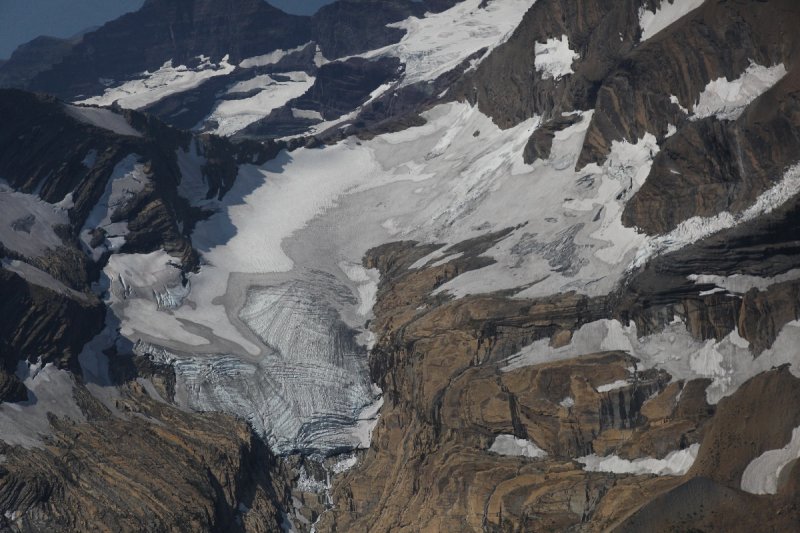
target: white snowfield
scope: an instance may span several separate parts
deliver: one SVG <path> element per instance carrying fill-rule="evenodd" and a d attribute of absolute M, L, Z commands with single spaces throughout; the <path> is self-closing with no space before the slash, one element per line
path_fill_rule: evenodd
<path fill-rule="evenodd" d="M 642 31 L 641 41 L 647 40 L 672 24 L 690 12 L 701 6 L 705 0 L 661 0 L 661 5 L 654 11 L 650 11 L 640 7 L 639 14 L 639 24 Z"/>
<path fill-rule="evenodd" d="M 567 75 L 574 73 L 572 66 L 573 62 L 580 59 L 580 55 L 570 49 L 570 47 L 567 35 L 563 35 L 560 39 L 555 37 L 549 39 L 544 43 L 535 42 L 535 66 L 536 70 L 542 73 L 543 79 L 551 79 L 558 80 Z"/>
<path fill-rule="evenodd" d="M 150 180 L 143 164 L 138 163 L 139 155 L 132 154 L 117 164 L 109 179 L 103 195 L 90 213 L 80 233 L 80 238 L 86 249 L 95 261 L 99 260 L 105 251 L 117 251 L 125 244 L 125 236 L 128 232 L 127 222 L 112 222 L 112 217 L 116 211 L 122 208 L 147 186 Z M 106 233 L 104 241 L 95 248 L 91 248 L 92 236 L 92 230 L 103 229 Z"/>
<path fill-rule="evenodd" d="M 687 473 L 696 458 L 700 448 L 700 444 L 694 444 L 685 449 L 674 451 L 662 459 L 650 458 L 642 458 L 631 460 L 623 459 L 615 455 L 603 457 L 593 454 L 576 459 L 576 461 L 584 465 L 584 470 L 595 472 L 608 472 L 618 474 L 651 475 L 666 476 L 681 476 Z"/>
<path fill-rule="evenodd" d="M 783 63 L 768 67 L 762 66 L 751 62 L 750 66 L 743 72 L 739 78 L 730 81 L 723 77 L 710 81 L 700 95 L 697 102 L 694 106 L 692 120 L 697 120 L 712 116 L 716 117 L 720 120 L 734 120 L 739 118 L 749 104 L 771 88 L 787 75 L 787 71 Z"/>
<path fill-rule="evenodd" d="M 111 131 L 120 135 L 129 136 L 142 137 L 141 133 L 133 128 L 126 120 L 123 116 L 109 109 L 76 106 L 74 105 L 65 105 L 64 107 L 68 115 L 82 122 L 90 124 L 97 127 Z"/>
<path fill-rule="evenodd" d="M 117 86 L 107 88 L 102 95 L 88 98 L 74 102 L 78 104 L 106 106 L 116 103 L 125 108 L 132 109 L 140 109 L 157 102 L 169 96 L 183 92 L 197 87 L 210 78 L 229 74 L 235 69 L 235 65 L 230 65 L 228 56 L 223 57 L 221 61 L 217 64 L 211 62 L 209 57 L 198 56 L 200 63 L 195 69 L 184 65 L 173 66 L 172 60 L 167 61 L 160 68 L 153 72 L 146 71 L 142 73 L 140 78 L 127 81 Z"/>
<path fill-rule="evenodd" d="M 400 87 L 423 81 L 432 81 L 441 75 L 457 67 L 470 56 L 486 47 L 487 52 L 505 42 L 521 21 L 524 15 L 536 0 L 490 0 L 484 8 L 479 7 L 483 0 L 465 0 L 438 14 L 429 13 L 423 18 L 412 17 L 400 22 L 389 24 L 389 27 L 404 29 L 407 33 L 400 42 L 362 55 L 366 57 L 390 56 L 397 57 L 405 64 L 405 71 L 399 85 Z"/>
<path fill-rule="evenodd" d="M 687 279 L 701 285 L 712 284 L 717 286 L 709 292 L 726 292 L 732 294 L 741 295 L 746 293 L 753 289 L 760 291 L 765 291 L 774 285 L 795 280 L 800 279 L 800 269 L 793 269 L 782 274 L 771 277 L 765 277 L 736 274 L 729 276 L 707 275 L 689 275 Z"/>
<path fill-rule="evenodd" d="M 776 494 L 784 481 L 783 477 L 788 475 L 796 460 L 800 458 L 800 427 L 793 429 L 791 440 L 783 448 L 767 451 L 750 462 L 743 473 L 741 481 L 741 489 L 747 492 L 755 494 Z"/>
<path fill-rule="evenodd" d="M 525 439 L 521 439 L 509 434 L 501 434 L 496 437 L 489 451 L 500 455 L 511 456 L 516 456 L 532 458 L 542 458 L 547 456 L 546 452 L 540 448 L 534 443 Z"/>
<path fill-rule="evenodd" d="M 754 358 L 748 341 L 739 336 L 735 330 L 718 342 L 713 340 L 700 341 L 693 338 L 682 321 L 677 320 L 658 333 L 642 337 L 638 336 L 635 324 L 626 326 L 615 320 L 601 320 L 584 325 L 576 331 L 570 344 L 556 349 L 550 347 L 548 339 L 536 341 L 508 358 L 503 371 L 511 371 L 518 368 L 577 357 L 585 354 L 611 350 L 618 350 L 628 352 L 639 360 L 638 369 L 657 368 L 665 370 L 676 380 L 685 379 L 709 378 L 713 381 L 705 392 L 709 404 L 716 404 L 722 398 L 734 393 L 744 382 L 761 373 L 788 363 L 793 375 L 800 377 L 800 354 L 795 348 L 800 340 L 800 321 L 791 321 L 781 329 L 773 346 Z"/>
<path fill-rule="evenodd" d="M 31 259 L 39 257 L 51 250 L 63 245 L 62 241 L 53 229 L 54 226 L 68 223 L 67 211 L 60 206 L 50 204 L 41 200 L 38 196 L 14 191 L 5 181 L 0 180 L 0 242 L 10 250 Z"/>
<path fill-rule="evenodd" d="M 497 263 L 459 276 L 437 289 L 455 296 L 518 288 L 517 297 L 536 297 L 571 291 L 594 296 L 607 295 L 630 269 L 655 254 L 690 244 L 698 238 L 771 210 L 800 190 L 800 170 L 793 169 L 745 213 L 687 222 L 667 237 L 650 238 L 620 223 L 623 206 L 644 183 L 659 148 L 655 136 L 647 134 L 635 143 L 615 142 L 606 163 L 574 171 L 592 113 L 583 112 L 578 123 L 556 134 L 550 158 L 527 165 L 523 160 L 524 147 L 540 121 L 537 116 L 504 131 L 467 103 L 448 103 L 424 112 L 426 124 L 364 140 L 350 138 L 326 147 L 285 152 L 263 165 L 243 165 L 233 186 L 223 199 L 206 199 L 207 186 L 200 170 L 206 160 L 196 145 L 176 155 L 183 178 L 178 192 L 194 205 L 215 211 L 193 229 L 192 242 L 202 254 L 200 269 L 183 278 L 166 253 L 114 256 L 99 287 L 113 308 L 108 335 L 99 339 L 87 361 L 100 357 L 102 343 L 128 343 L 175 366 L 177 401 L 186 408 L 232 412 L 250 420 L 277 452 L 337 450 L 367 446 L 382 398 L 369 379 L 366 353 L 373 340 L 365 329 L 377 292 L 377 273 L 361 267 L 365 252 L 378 245 L 403 239 L 442 245 L 415 267 L 459 259 L 447 249 L 464 240 L 514 228 L 485 253 Z M 552 350 L 545 340 L 534 343 L 509 360 L 507 369 L 604 350 L 624 349 L 640 359 L 642 366 L 664 368 L 677 379 L 701 376 L 713 378 L 707 394 L 713 403 L 753 375 L 788 357 L 784 347 L 800 339 L 799 325 L 787 325 L 773 349 L 753 360 L 748 344 L 734 333 L 719 342 L 698 343 L 679 322 L 659 334 L 639 339 L 634 328 L 609 320 L 585 325 L 567 346 Z M 478 49 L 503 42 L 533 2 L 529 0 L 492 1 L 482 10 L 479 0 L 467 0 L 445 12 L 399 23 L 409 31 L 402 42 L 366 55 L 397 55 L 407 64 L 402 83 L 433 80 Z M 276 79 L 255 75 L 229 88 L 235 95 L 249 94 Z M 230 100 L 244 107 L 217 115 L 233 122 L 252 102 Z M 95 217 L 102 226 L 108 211 Z"/>
<path fill-rule="evenodd" d="M 207 131 L 223 136 L 230 136 L 242 130 L 251 124 L 269 115 L 271 111 L 284 105 L 290 100 L 303 95 L 313 86 L 315 78 L 303 72 L 288 72 L 273 76 L 261 75 L 244 82 L 237 83 L 228 90 L 229 95 L 258 91 L 254 95 L 244 98 L 221 99 L 204 123 L 211 126 Z M 289 78 L 284 80 L 279 78 Z"/>

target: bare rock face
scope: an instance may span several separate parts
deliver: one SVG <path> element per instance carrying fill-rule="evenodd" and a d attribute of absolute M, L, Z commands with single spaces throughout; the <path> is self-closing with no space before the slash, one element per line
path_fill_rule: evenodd
<path fill-rule="evenodd" d="M 576 2 L 557 0 L 536 1 L 507 42 L 496 49 L 461 86 L 462 95 L 475 103 L 501 127 L 509 127 L 535 115 L 541 115 L 548 119 L 558 116 L 563 112 L 592 108 L 601 82 L 625 55 L 632 51 L 638 32 L 638 8 L 649 6 L 654 2 L 635 0 L 616 1 L 596 0 L 581 0 Z M 544 44 L 550 39 L 561 39 L 566 36 L 570 49 L 581 56 L 571 64 L 574 74 L 555 79 L 536 67 L 536 43 Z"/>
<path fill-rule="evenodd" d="M 0 350 L 3 366 L 7 371 L 15 372 L 18 360 L 40 358 L 45 362 L 55 362 L 58 366 L 77 368 L 77 356 L 85 343 L 101 330 L 105 313 L 103 306 L 96 298 L 87 296 L 83 298 L 70 297 L 28 282 L 17 274 L 0 269 L 0 308 L 3 318 L 0 328 Z"/>
<path fill-rule="evenodd" d="M 524 154 L 525 162 L 529 164 L 538 159 L 547 159 L 550 155 L 555 135 L 559 132 L 578 122 L 581 118 L 576 115 L 556 117 L 540 127 L 532 134 L 526 146 Z"/>
<path fill-rule="evenodd" d="M 16 49 L 9 60 L 0 64 L 0 87 L 23 87 L 34 77 L 41 72 L 46 70 L 63 59 L 72 49 L 80 38 L 72 39 L 64 39 L 42 36 L 22 45 Z"/>
<path fill-rule="evenodd" d="M 99 78 L 122 79 L 136 73 L 157 69 L 167 61 L 173 61 L 174 65 L 189 64 L 200 56 L 207 56 L 216 62 L 228 54 L 232 62 L 280 49 L 291 49 L 312 40 L 307 18 L 288 15 L 260 0 L 237 0 L 225 3 L 209 0 L 148 0 L 139 11 L 125 15 L 94 32 L 87 34 L 63 61 L 35 77 L 30 84 L 31 89 L 52 92 L 65 98 L 95 92 L 99 85 Z"/>
<path fill-rule="evenodd" d="M 450 302 L 426 296 L 448 269 L 469 269 L 468 261 L 414 270 L 405 269 L 425 251 L 400 243 L 375 250 L 366 262 L 383 269 L 374 329 L 381 337 L 371 357 L 374 378 L 382 385 L 387 399 L 369 451 L 358 465 L 333 483 L 333 507 L 321 515 L 317 527 L 326 530 L 389 530 L 530 531 L 566 530 L 657 531 L 725 526 L 732 530 L 762 521 L 777 529 L 791 527 L 799 515 L 791 499 L 795 468 L 785 476 L 777 497 L 759 498 L 740 490 L 741 474 L 750 462 L 765 451 L 785 446 L 798 423 L 793 406 L 798 380 L 785 368 L 758 375 L 714 407 L 705 399 L 710 380 L 672 381 L 663 373 L 636 370 L 636 361 L 623 352 L 610 352 L 520 366 L 511 363 L 507 356 L 534 340 L 558 335 L 605 314 L 608 303 L 567 295 L 539 301 L 512 300 L 501 297 L 469 297 Z M 594 454 L 635 461 L 643 457 L 660 458 L 689 447 L 700 451 L 689 472 L 663 476 L 617 474 L 585 471 L 575 459 Z M 501 437 L 519 442 L 529 451 L 506 455 L 495 443 Z M 769 429 L 776 404 L 787 409 Z"/>
<path fill-rule="evenodd" d="M 662 148 L 644 185 L 626 206 L 622 221 L 651 235 L 666 233 L 693 216 L 712 216 L 723 211 L 738 214 L 781 178 L 787 167 L 798 159 L 797 79 L 794 36 L 786 39 L 800 16 L 794 3 L 781 0 L 766 2 L 707 2 L 644 41 L 638 18 L 641 10 L 658 10 L 663 2 L 651 1 L 604 2 L 595 0 L 563 3 L 555 0 L 535 3 L 511 38 L 497 49 L 459 84 L 458 97 L 474 102 L 501 127 L 510 127 L 535 115 L 543 116 L 544 127 L 533 134 L 525 155 L 528 162 L 549 156 L 550 131 L 557 131 L 563 114 L 577 110 L 594 110 L 576 168 L 605 161 L 614 142 L 636 142 L 648 134 L 654 135 Z M 787 75 L 745 108 L 724 116 L 703 114 L 701 96 L 711 82 L 735 82 L 756 66 L 783 70 Z M 567 43 L 574 57 L 569 73 L 558 77 L 537 66 L 537 47 L 555 39 Z"/>
<path fill-rule="evenodd" d="M 333 59 L 353 55 L 380 48 L 399 41 L 405 34 L 403 29 L 387 27 L 388 24 L 400 21 L 412 16 L 420 17 L 424 15 L 425 3 L 408 0 L 344 0 L 324 6 L 312 17 L 314 39 L 319 45 L 326 58 Z"/>
<path fill-rule="evenodd" d="M 304 133 L 315 122 L 295 118 L 296 109 L 315 114 L 326 120 L 334 120 L 355 110 L 368 101 L 375 90 L 382 85 L 395 79 L 402 67 L 397 59 L 385 57 L 374 60 L 355 58 L 325 64 L 315 71 L 316 78 L 312 87 L 303 95 L 291 100 L 262 119 L 250 125 L 241 132 L 240 136 L 260 138 L 273 138 L 288 135 L 298 135 Z"/>
<path fill-rule="evenodd" d="M 662 494 L 636 511 L 617 527 L 621 531 L 718 530 L 745 531 L 753 529 L 782 530 L 791 529 L 800 517 L 796 499 L 798 468 L 791 465 L 783 472 L 777 494 L 773 496 L 757 496 L 740 490 L 742 473 L 751 461 L 767 450 L 782 448 L 790 440 L 792 431 L 800 422 L 797 418 L 798 380 L 783 367 L 757 376 L 743 386 L 735 395 L 720 402 L 717 413 L 708 426 L 700 452 L 689 474 L 689 479 L 677 487 Z"/>
<path fill-rule="evenodd" d="M 753 61 L 765 67 L 785 63 L 787 71 L 795 58 L 788 52 L 796 46 L 780 37 L 798 14 L 794 3 L 775 0 L 766 4 L 759 2 L 708 2 L 662 32 L 642 43 L 604 79 L 597 93 L 596 110 L 578 166 L 604 160 L 610 149 L 612 140 L 638 140 L 646 131 L 661 137 L 667 133 L 667 124 L 679 125 L 683 122 L 680 107 L 692 108 L 709 81 L 724 77 L 729 80 L 737 79 Z M 774 12 L 781 12 L 783 17 L 773 17 Z M 730 39 L 736 39 L 736 45 L 732 47 Z"/>
<path fill-rule="evenodd" d="M 624 353 L 611 352 L 520 367 L 509 366 L 508 356 L 531 341 L 576 328 L 581 322 L 605 315 L 605 303 L 570 294 L 539 301 L 512 300 L 501 297 L 471 297 L 451 302 L 431 300 L 427 294 L 449 269 L 469 269 L 469 261 L 413 271 L 404 270 L 422 251 L 402 245 L 377 249 L 367 263 L 381 267 L 384 276 L 374 326 L 381 339 L 371 357 L 373 373 L 387 398 L 371 447 L 362 463 L 333 485 L 334 508 L 322 515 L 318 526 L 326 530 L 361 529 L 384 531 L 395 529 L 472 530 L 563 530 L 589 523 L 596 529 L 624 512 L 616 506 L 623 498 L 618 494 L 608 504 L 605 495 L 623 492 L 631 506 L 677 485 L 678 479 L 643 478 L 613 481 L 613 475 L 583 471 L 572 459 L 586 455 L 617 453 L 632 459 L 648 453 L 657 458 L 698 441 L 700 430 L 714 411 L 704 404 L 703 384 L 676 383 L 666 388 L 669 376 L 647 372 L 631 374 L 634 361 Z M 537 459 L 497 455 L 490 449 L 499 434 L 530 443 L 541 452 Z M 607 389 L 603 385 L 621 380 L 623 384 Z"/>
<path fill-rule="evenodd" d="M 664 150 L 657 156 L 647 181 L 627 205 L 622 219 L 626 225 L 635 226 L 650 234 L 667 233 L 685 220 L 694 216 L 712 216 L 723 211 L 738 213 L 750 206 L 758 196 L 781 179 L 786 169 L 800 157 L 800 145 L 797 141 L 800 124 L 800 108 L 794 96 L 800 87 L 800 73 L 792 72 L 756 101 L 737 120 L 721 120 L 711 117 L 689 123 L 676 134 L 664 142 Z"/>
<path fill-rule="evenodd" d="M 117 531 L 174 531 L 189 530 L 266 532 L 278 530 L 283 497 L 282 474 L 268 451 L 245 423 L 221 414 L 190 414 L 152 399 L 136 381 L 123 388 L 125 394 L 115 401 L 118 414 L 113 414 L 84 389 L 77 388 L 75 393 L 90 418 L 86 423 L 76 423 L 67 419 L 52 419 L 53 434 L 46 447 L 30 449 L 2 446 L 4 461 L 0 469 L 0 501 L 5 513 L 0 524 L 10 530 L 71 531 L 101 528 Z"/>
<path fill-rule="evenodd" d="M 0 372 L 0 401 L 13 403 L 27 400 L 28 395 L 27 390 L 24 385 L 15 374 L 7 372 L 4 368 Z"/>

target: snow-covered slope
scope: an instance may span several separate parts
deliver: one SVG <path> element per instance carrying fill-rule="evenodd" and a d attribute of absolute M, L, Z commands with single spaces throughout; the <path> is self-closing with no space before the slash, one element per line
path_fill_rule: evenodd
<path fill-rule="evenodd" d="M 517 26 L 525 13 L 536 0 L 496 0 L 488 2 L 481 0 L 464 0 L 448 10 L 434 14 L 429 13 L 423 18 L 412 17 L 402 22 L 394 23 L 388 26 L 406 30 L 406 34 L 399 43 L 366 53 L 364 57 L 392 56 L 400 58 L 406 68 L 399 86 L 431 80 L 455 68 L 470 56 L 485 48 L 484 57 L 494 48 L 506 40 Z"/>

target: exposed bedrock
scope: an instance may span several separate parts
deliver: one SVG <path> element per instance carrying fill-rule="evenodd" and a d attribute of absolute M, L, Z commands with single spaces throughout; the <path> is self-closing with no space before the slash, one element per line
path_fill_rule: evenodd
<path fill-rule="evenodd" d="M 40 358 L 44 363 L 53 362 L 58 366 L 79 369 L 77 357 L 86 342 L 102 329 L 105 312 L 102 304 L 94 297 L 74 297 L 30 283 L 17 274 L 0 268 L 0 340 L 0 354 L 5 371 L 13 372 L 17 369 L 17 361 L 27 359 L 34 361 Z"/>
<path fill-rule="evenodd" d="M 398 59 L 385 57 L 372 60 L 360 58 L 353 58 L 343 61 L 325 64 L 317 70 L 314 84 L 305 94 L 288 102 L 283 106 L 274 110 L 266 117 L 252 124 L 243 130 L 241 135 L 247 137 L 274 137 L 300 134 L 307 130 L 309 121 L 295 118 L 293 109 L 317 112 L 324 120 L 334 120 L 355 110 L 370 99 L 372 93 L 383 84 L 394 80 L 402 70 L 402 66 Z"/>
<path fill-rule="evenodd" d="M 632 51 L 638 32 L 638 8 L 656 4 L 648 0 L 581 0 L 577 1 L 553 0 L 540 0 L 533 5 L 508 41 L 497 48 L 460 84 L 459 91 L 462 96 L 474 102 L 501 127 L 510 127 L 538 114 L 548 119 L 559 116 L 561 112 L 591 109 L 600 84 L 622 57 Z M 581 56 L 572 65 L 574 74 L 555 79 L 536 67 L 536 43 L 544 44 L 549 39 L 561 39 L 563 35 L 567 37 L 570 49 Z"/>
<path fill-rule="evenodd" d="M 279 530 L 285 491 L 283 473 L 268 450 L 245 423 L 223 414 L 195 414 L 184 412 L 150 397 L 138 382 L 134 381 L 121 387 L 112 412 L 80 385 L 73 392 L 87 418 L 87 422 L 75 423 L 71 419 L 51 417 L 52 434 L 46 447 L 29 449 L 2 445 L 3 463 L 0 467 L 0 505 L 5 513 L 0 518 L 0 527 L 9 531 L 74 531 L 96 529 L 115 531 L 228 531 L 269 532 Z"/>
<path fill-rule="evenodd" d="M 708 217 L 724 211 L 736 214 L 751 206 L 757 197 L 782 179 L 788 168 L 800 160 L 800 69 L 796 69 L 750 105 L 737 120 L 720 120 L 713 116 L 689 123 L 664 142 L 662 150 L 656 157 L 646 182 L 626 206 L 623 215 L 623 224 L 636 227 L 649 234 L 666 233 L 693 216 Z"/>
<path fill-rule="evenodd" d="M 639 45 L 625 57 L 603 81 L 598 91 L 595 112 L 578 166 L 605 160 L 614 140 L 626 140 L 634 142 L 649 131 L 662 141 L 668 133 L 668 123 L 680 127 L 686 119 L 681 107 L 691 110 L 710 81 L 720 78 L 735 80 L 753 63 L 766 67 L 783 64 L 787 71 L 792 71 L 796 61 L 797 37 L 786 38 L 800 19 L 800 8 L 790 0 L 773 0 L 766 2 L 751 0 L 740 0 L 732 2 L 706 2 L 678 22 Z"/>
<path fill-rule="evenodd" d="M 553 133 L 561 130 L 562 114 L 578 110 L 594 110 L 576 168 L 605 161 L 615 141 L 636 142 L 649 133 L 655 136 L 662 148 L 645 183 L 626 207 L 622 221 L 649 234 L 664 234 L 692 216 L 710 216 L 726 211 L 736 214 L 749 207 L 758 196 L 780 180 L 788 167 L 800 160 L 800 142 L 797 91 L 797 37 L 785 38 L 800 21 L 800 8 L 790 0 L 707 2 L 645 41 L 638 21 L 640 10 L 656 10 L 662 3 L 657 1 L 608 2 L 601 0 L 570 2 L 552 0 L 535 3 L 510 39 L 492 52 L 450 95 L 474 102 L 501 127 L 511 127 L 535 115 L 542 116 L 545 124 L 532 135 L 525 153 L 526 162 L 548 157 Z M 765 69 L 770 75 L 752 83 L 764 83 L 747 102 L 730 102 L 717 109 L 709 109 L 701 97 L 713 98 L 715 88 L 709 82 L 738 84 L 747 75 L 754 79 L 754 69 Z M 538 64 L 537 46 L 565 38 L 576 57 L 570 66 L 572 72 L 559 77 Z"/>
<path fill-rule="evenodd" d="M 800 520 L 800 509 L 797 503 L 797 494 L 800 471 L 796 461 L 784 468 L 779 480 L 777 494 L 773 496 L 753 495 L 740 490 L 742 475 L 750 462 L 767 450 L 780 449 L 790 441 L 793 429 L 800 426 L 799 381 L 784 367 L 757 376 L 743 385 L 735 395 L 720 402 L 715 416 L 708 424 L 700 451 L 686 482 L 647 503 L 618 525 L 618 531 L 672 531 L 677 530 L 756 531 L 792 529 Z"/>
<path fill-rule="evenodd" d="M 121 80 L 140 72 L 156 70 L 167 61 L 172 61 L 175 66 L 199 61 L 198 56 L 208 56 L 216 63 L 228 54 L 231 62 L 268 53 L 279 48 L 290 49 L 312 40 L 308 18 L 288 15 L 260 0 L 237 0 L 223 3 L 213 0 L 148 0 L 140 10 L 123 16 L 86 35 L 61 62 L 35 77 L 30 83 L 30 89 L 50 92 L 66 98 L 102 92 L 103 86 L 98 78 Z"/>
<path fill-rule="evenodd" d="M 714 407 L 706 400 L 707 379 L 675 380 L 663 371 L 641 370 L 636 359 L 623 352 L 587 353 L 578 358 L 544 358 L 523 365 L 508 357 L 536 340 L 549 338 L 553 349 L 572 342 L 572 333 L 581 325 L 613 313 L 617 298 L 595 299 L 569 294 L 534 300 L 511 299 L 498 295 L 449 300 L 429 295 L 446 273 L 467 266 L 456 259 L 444 265 L 407 269 L 426 250 L 416 250 L 412 243 L 398 243 L 373 249 L 366 262 L 381 269 L 382 279 L 373 327 L 379 340 L 370 357 L 373 377 L 383 387 L 386 400 L 368 452 L 360 464 L 333 482 L 333 508 L 322 514 L 317 529 L 387 531 L 391 530 L 526 531 L 664 531 L 692 526 L 714 529 L 715 519 L 738 532 L 736 515 L 748 525 L 762 520 L 779 530 L 795 524 L 799 511 L 791 499 L 797 468 L 788 468 L 776 496 L 756 498 L 740 489 L 742 472 L 760 453 L 785 446 L 798 424 L 795 405 L 798 380 L 785 368 L 758 374 Z M 693 469 L 666 476 L 630 475 L 586 471 L 575 459 L 593 454 L 627 460 L 666 458 L 678 450 L 698 454 Z M 725 295 L 712 294 L 692 304 L 673 293 L 671 305 L 687 309 L 684 319 L 693 337 L 713 336 L 715 328 L 727 328 L 736 316 L 719 318 L 707 308 Z M 527 457 L 505 455 L 494 443 L 503 434 L 539 451 Z M 775 409 L 785 410 L 775 425 L 762 432 Z M 662 316 L 658 320 L 662 327 L 674 317 Z M 728 297 L 735 311 L 742 301 Z M 775 285 L 792 300 L 792 292 Z M 761 296 L 778 303 L 767 291 Z"/>
<path fill-rule="evenodd" d="M 168 126 L 156 118 L 139 112 L 70 106 L 50 97 L 3 89 L 0 93 L 0 113 L 9 118 L 0 125 L 0 175 L 15 192 L 23 193 L 27 201 L 65 215 L 53 229 L 64 249 L 36 257 L 29 253 L 11 254 L 13 258 L 21 258 L 46 271 L 72 288 L 84 291 L 97 272 L 84 264 L 88 261 L 103 264 L 113 231 L 123 225 L 124 241 L 113 250 L 125 253 L 146 253 L 163 248 L 191 271 L 196 265 L 199 256 L 192 248 L 189 236 L 195 223 L 208 215 L 180 195 L 177 190 L 182 181 L 200 180 L 208 198 L 222 198 L 232 186 L 242 163 L 264 163 L 288 145 L 284 143 L 246 141 L 234 144 L 225 139 L 206 134 L 194 136 Z M 179 154 L 198 155 L 196 168 L 181 168 Z M 93 248 L 92 259 L 86 258 L 85 247 Z M 100 208 L 107 203 L 105 222 Z M 115 179 L 126 183 L 114 189 Z M 82 235 L 83 231 L 91 232 L 92 240 Z M 132 180 L 139 182 L 135 188 L 126 182 Z M 132 176 L 125 182 L 125 174 Z"/>
<path fill-rule="evenodd" d="M 374 50 L 400 41 L 405 34 L 405 30 L 386 26 L 389 24 L 403 20 L 411 16 L 422 17 L 426 11 L 424 3 L 411 0 L 344 0 L 324 6 L 311 18 L 314 37 L 326 58 L 330 60 Z"/>
<path fill-rule="evenodd" d="M 540 530 L 576 528 L 590 520 L 614 483 L 619 491 L 639 487 L 635 501 L 675 486 L 675 479 L 641 478 L 635 482 L 601 473 L 586 473 L 571 460 L 591 453 L 619 455 L 631 459 L 643 456 L 661 457 L 697 442 L 703 425 L 713 413 L 703 398 L 707 382 L 676 382 L 668 386 L 669 376 L 662 372 L 635 370 L 636 360 L 618 351 L 515 367 L 509 366 L 508 357 L 535 340 L 550 337 L 553 344 L 569 343 L 572 330 L 607 313 L 605 301 L 571 294 L 536 300 L 515 300 L 502 296 L 468 297 L 453 301 L 428 296 L 447 271 L 467 267 L 456 259 L 447 264 L 416 270 L 406 270 L 421 252 L 412 245 L 387 245 L 374 250 L 366 261 L 381 268 L 382 280 L 373 327 L 380 339 L 370 358 L 373 376 L 383 387 L 386 400 L 370 448 L 362 463 L 333 485 L 334 508 L 322 515 L 318 527 L 327 530 L 487 530 Z M 512 435 L 541 449 L 546 458 L 538 461 L 488 452 L 497 435 Z M 626 511 L 618 509 L 606 513 L 617 517 Z"/>
<path fill-rule="evenodd" d="M 80 39 L 80 37 L 72 39 L 62 39 L 45 36 L 40 36 L 27 43 L 20 45 L 6 62 L 0 63 L 0 87 L 12 87 L 21 88 L 26 86 L 33 77 L 49 68 L 63 59 L 70 52 Z"/>
<path fill-rule="evenodd" d="M 800 203 L 795 198 L 770 214 L 723 231 L 677 251 L 654 258 L 643 268 L 633 273 L 612 297 L 614 315 L 625 321 L 633 319 L 640 334 L 655 333 L 677 316 L 685 322 L 690 333 L 697 339 L 720 339 L 734 330 L 751 344 L 751 349 L 755 356 L 770 347 L 785 324 L 800 318 L 800 282 L 793 273 L 800 263 L 800 241 L 795 230 L 800 216 Z M 734 294 L 710 282 L 700 283 L 689 278 L 698 274 L 724 279 L 739 276 L 760 280 L 761 287 L 744 285 Z"/>

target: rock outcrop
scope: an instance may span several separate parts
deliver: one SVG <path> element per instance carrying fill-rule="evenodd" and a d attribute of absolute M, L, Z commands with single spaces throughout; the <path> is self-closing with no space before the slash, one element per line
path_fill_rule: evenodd
<path fill-rule="evenodd" d="M 227 57 L 229 71 L 129 110 L 80 106 L 17 90 L 0 90 L 0 422 L 0 531 L 274 531 L 291 526 L 301 531 L 792 531 L 800 520 L 800 467 L 792 456 L 774 472 L 774 490 L 754 489 L 747 476 L 771 476 L 755 467 L 800 436 L 800 384 L 795 367 L 800 305 L 800 204 L 793 167 L 800 161 L 796 28 L 800 9 L 790 0 L 705 0 L 655 32 L 644 27 L 647 14 L 678 7 L 679 0 L 537 0 L 514 32 L 415 83 L 404 84 L 403 58 L 393 56 L 347 57 L 399 42 L 406 32 L 388 24 L 454 6 L 455 0 L 340 0 L 311 17 L 290 17 L 260 0 L 148 0 L 143 8 L 77 40 L 33 42 L 0 67 L 0 81 L 74 98 L 91 95 L 169 62 L 193 66 Z M 289 224 L 275 247 L 290 268 L 258 255 L 245 273 L 237 268 L 274 228 L 236 225 L 267 207 Z M 285 235 L 301 234 L 314 243 L 363 221 L 337 218 L 362 208 L 379 222 L 359 235 L 370 243 L 338 250 L 339 240 L 304 248 Z M 534 180 L 555 208 L 543 220 L 491 217 L 505 209 L 541 209 L 523 176 Z M 125 315 L 143 307 L 172 324 L 140 332 Z M 349 181 L 348 159 L 327 176 L 325 153 L 339 149 L 369 179 Z M 496 275 L 501 267 L 510 272 L 503 290 L 481 290 L 481 273 Z M 299 80 L 289 96 L 266 103 L 255 96 Z M 166 282 L 136 261 L 161 253 Z M 401 196 L 443 195 L 409 214 Z M 210 134 L 232 116 L 243 123 L 226 138 Z M 786 176 L 791 178 L 746 217 L 740 215 Z M 450 292 L 462 276 L 474 276 L 462 293 Z M 473 147 L 481 157 L 466 158 L 452 145 Z M 221 105 L 239 102 L 241 109 L 214 115 Z M 580 185 L 570 189 L 554 180 L 564 175 Z M 290 201 L 257 205 L 270 195 Z"/>
<path fill-rule="evenodd" d="M 399 41 L 406 34 L 403 29 L 387 27 L 387 24 L 398 22 L 412 16 L 419 17 L 423 16 L 425 11 L 425 3 L 408 0 L 343 0 L 324 6 L 312 17 L 314 39 L 318 44 L 327 59 L 334 59 L 354 55 L 379 48 Z"/>
<path fill-rule="evenodd" d="M 86 35 L 62 60 L 33 78 L 27 87 L 33 90 L 50 92 L 64 98 L 95 93 L 103 87 L 100 78 L 122 80 L 140 72 L 156 70 L 167 61 L 172 61 L 174 65 L 190 65 L 203 55 L 217 62 L 227 55 L 232 62 L 282 49 L 294 48 L 312 40 L 307 18 L 289 15 L 260 0 L 236 0 L 225 4 L 209 0 L 148 0 L 140 10 L 123 16 Z"/>
<path fill-rule="evenodd" d="M 74 394 L 89 418 L 85 423 L 76 423 L 68 419 L 50 419 L 54 432 L 44 447 L 31 449 L 2 445 L 4 461 L 0 468 L 0 504 L 4 512 L 0 525 L 8 531 L 71 531 L 101 528 L 116 531 L 225 531 L 269 532 L 279 530 L 284 496 L 283 473 L 269 452 L 246 424 L 225 415 L 186 413 L 151 397 L 138 382 L 132 381 L 121 388 L 122 394 L 114 403 L 113 413 L 80 385 Z"/>

